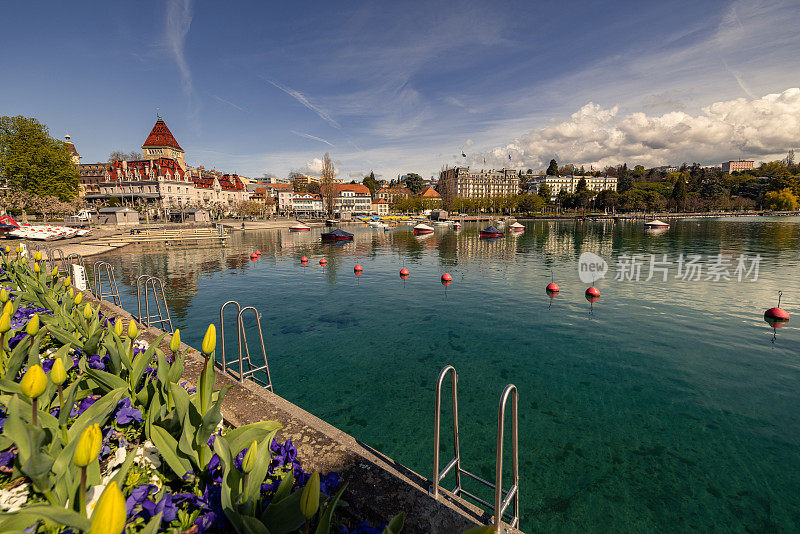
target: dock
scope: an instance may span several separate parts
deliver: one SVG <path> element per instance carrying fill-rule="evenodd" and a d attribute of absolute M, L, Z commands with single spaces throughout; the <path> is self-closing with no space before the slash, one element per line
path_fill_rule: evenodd
<path fill-rule="evenodd" d="M 84 241 L 82 244 L 87 245 L 118 247 L 133 243 L 163 243 L 170 246 L 212 244 L 224 245 L 229 236 L 225 229 L 215 228 L 172 228 L 150 229 L 139 229 L 133 228 L 128 234 L 116 235 Z"/>

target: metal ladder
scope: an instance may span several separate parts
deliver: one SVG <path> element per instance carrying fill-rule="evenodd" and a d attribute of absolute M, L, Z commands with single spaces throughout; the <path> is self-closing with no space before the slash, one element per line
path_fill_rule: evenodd
<path fill-rule="evenodd" d="M 508 525 L 513 528 L 517 528 L 519 524 L 518 421 L 518 394 L 516 386 L 509 384 L 505 387 L 500 397 L 498 412 L 495 482 L 491 483 L 461 467 L 458 423 L 457 390 L 458 377 L 455 368 L 451 365 L 447 365 L 441 371 L 437 380 L 435 394 L 434 449 L 434 466 L 433 483 L 429 491 L 435 499 L 439 498 L 440 484 L 449 472 L 455 468 L 456 487 L 450 492 L 459 498 L 467 497 L 491 509 L 495 509 L 493 519 L 496 533 L 503 532 L 503 519 L 508 518 Z M 440 420 L 441 414 L 441 392 L 443 383 L 448 373 L 452 373 L 452 401 L 454 444 L 454 456 L 440 473 L 439 469 Z M 510 490 L 503 490 L 502 486 L 505 409 L 509 397 L 511 397 L 512 435 L 512 474 L 513 482 Z M 464 489 L 461 483 L 461 474 L 463 474 L 494 490 L 494 504 L 490 503 Z M 513 515 L 504 512 L 513 500 Z"/>
<path fill-rule="evenodd" d="M 174 330 L 165 295 L 165 285 L 162 279 L 147 275 L 140 275 L 137 279 L 137 301 L 138 319 L 140 323 L 149 327 L 153 326 L 165 331 L 168 326 L 169 332 L 173 332 Z M 152 293 L 157 313 L 150 314 L 150 293 L 149 289 L 152 289 Z M 142 315 L 142 289 L 144 292 L 144 297 L 145 315 Z M 166 311 L 166 318 L 163 316 Z"/>
<path fill-rule="evenodd" d="M 95 263 L 93 268 L 94 280 L 94 289 L 95 295 L 99 300 L 108 299 L 105 297 L 111 297 L 111 301 L 116 305 L 121 307 L 121 301 L 114 273 L 114 267 L 105 261 L 100 261 Z M 104 292 L 102 282 L 102 272 L 105 271 L 107 284 L 110 291 Z"/>
<path fill-rule="evenodd" d="M 68 269 L 66 268 L 67 263 L 62 249 L 60 248 L 53 248 L 47 247 L 46 249 L 50 271 L 56 265 L 56 261 L 58 261 L 58 265 L 57 265 L 59 272 L 66 273 Z M 58 258 L 56 258 L 55 252 L 58 252 Z"/>
<path fill-rule="evenodd" d="M 267 358 L 260 321 L 261 315 L 255 307 L 251 306 L 242 308 L 237 301 L 229 300 L 220 307 L 220 332 L 222 352 L 222 368 L 241 382 L 249 379 L 274 393 Z M 236 305 L 237 311 L 237 336 L 238 358 L 227 361 L 225 348 L 224 308 L 230 304 Z M 243 322 L 243 314 L 250 309 L 255 316 L 264 365 L 259 367 L 254 367 L 251 358 Z M 267 380 L 260 379 L 256 374 L 262 371 L 266 372 Z M 238 361 L 238 372 L 235 365 Z M 244 345 L 244 355 L 242 350 Z M 245 371 L 245 363 L 247 368 Z"/>
<path fill-rule="evenodd" d="M 77 253 L 70 253 L 66 258 L 66 264 L 68 267 L 72 265 L 76 265 L 82 267 L 84 272 L 87 287 L 90 292 L 93 292 L 92 286 L 88 274 L 83 256 Z M 65 274 L 68 276 L 72 276 L 73 272 L 69 271 Z M 74 276 L 73 278 L 73 283 L 75 283 Z"/>

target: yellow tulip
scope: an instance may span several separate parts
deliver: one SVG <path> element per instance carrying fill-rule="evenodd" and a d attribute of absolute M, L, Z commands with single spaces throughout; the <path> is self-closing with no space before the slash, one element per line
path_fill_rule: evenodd
<path fill-rule="evenodd" d="M 79 467 L 86 467 L 97 458 L 102 444 L 102 434 L 98 423 L 85 428 L 78 439 L 78 442 L 73 455 L 73 464 Z"/>
<path fill-rule="evenodd" d="M 57 277 L 58 275 L 58 267 L 56 266 L 54 266 L 51 272 L 51 276 L 53 277 Z"/>
<path fill-rule="evenodd" d="M 3 314 L 6 314 L 13 317 L 14 311 L 13 305 L 11 301 L 8 301 L 5 305 L 3 309 Z"/>
<path fill-rule="evenodd" d="M 5 303 L 9 301 L 9 297 L 8 293 L 5 288 L 1 288 L 3 289 L 0 289 L 0 302 Z"/>
<path fill-rule="evenodd" d="M 53 383 L 58 386 L 62 385 L 66 381 L 67 377 L 66 370 L 63 361 L 62 357 L 56 357 L 51 370 L 50 374 L 50 378 Z"/>
<path fill-rule="evenodd" d="M 42 257 L 42 255 L 40 251 L 36 251 L 34 255 L 34 259 L 36 262 L 41 261 Z"/>
<path fill-rule="evenodd" d="M 41 270 L 40 266 L 38 262 L 34 263 L 34 272 L 38 274 L 42 271 Z"/>
<path fill-rule="evenodd" d="M 4 250 L 6 254 L 10 253 L 11 249 L 9 245 L 6 245 Z"/>
<path fill-rule="evenodd" d="M 317 512 L 319 505 L 320 481 L 319 472 L 315 471 L 309 479 L 301 495 L 300 508 L 302 513 L 306 519 L 311 519 Z"/>
<path fill-rule="evenodd" d="M 92 318 L 93 316 L 93 311 L 92 307 L 90 303 L 88 303 L 84 306 L 84 310 L 83 312 L 84 318 L 88 320 Z"/>
<path fill-rule="evenodd" d="M 176 329 L 172 336 L 169 347 L 173 352 L 177 352 L 179 350 L 181 343 L 180 334 L 180 330 Z"/>
<path fill-rule="evenodd" d="M 22 248 L 21 245 L 18 245 L 15 250 L 16 253 L 19 254 L 22 252 Z"/>
<path fill-rule="evenodd" d="M 74 299 L 74 303 L 75 305 L 79 305 L 82 301 L 83 300 L 83 296 L 82 293 L 78 293 L 75 297 Z M 70 291 L 72 291 L 72 288 L 70 288 Z"/>
<path fill-rule="evenodd" d="M 0 334 L 4 334 L 9 331 L 11 327 L 10 323 L 12 318 L 6 313 L 2 313 L 0 316 Z"/>
<path fill-rule="evenodd" d="M 31 336 L 35 336 L 39 331 L 40 327 L 40 323 L 38 314 L 34 314 L 29 321 L 26 327 L 26 332 Z"/>
<path fill-rule="evenodd" d="M 244 473 L 248 473 L 254 469 L 258 451 L 258 443 L 254 440 L 250 446 L 243 459 L 242 464 L 242 470 Z"/>
<path fill-rule="evenodd" d="M 139 332 L 137 327 L 135 321 L 131 320 L 128 325 L 127 334 L 128 338 L 132 340 L 133 340 L 137 337 Z"/>
<path fill-rule="evenodd" d="M 114 326 L 113 330 L 115 334 L 119 337 L 121 337 L 123 333 L 123 328 L 122 319 L 118 317 L 114 319 Z"/>
<path fill-rule="evenodd" d="M 74 296 L 74 289 L 71 287 L 70 286 L 68 293 L 68 294 L 72 299 Z"/>
<path fill-rule="evenodd" d="M 89 530 L 89 534 L 120 534 L 124 529 L 126 522 L 126 501 L 116 482 L 112 481 L 108 485 L 99 499 L 92 514 L 92 522 Z"/>
<path fill-rule="evenodd" d="M 47 378 L 41 366 L 37 364 L 30 367 L 23 377 L 20 382 L 20 389 L 25 396 L 31 399 L 36 399 L 43 394 L 47 386 Z"/>
<path fill-rule="evenodd" d="M 216 329 L 213 323 L 209 325 L 209 326 L 202 342 L 201 348 L 202 352 L 206 355 L 210 355 L 215 349 L 216 343 Z"/>
<path fill-rule="evenodd" d="M 63 281 L 65 287 L 70 286 L 71 282 L 71 277 L 66 277 Z"/>

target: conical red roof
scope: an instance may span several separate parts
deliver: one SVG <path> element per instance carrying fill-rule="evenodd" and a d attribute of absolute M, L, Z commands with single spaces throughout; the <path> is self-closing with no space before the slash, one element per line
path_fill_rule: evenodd
<path fill-rule="evenodd" d="M 141 148 L 159 147 L 168 146 L 183 151 L 175 138 L 163 120 L 164 119 L 158 118 L 155 124 L 145 142 Z"/>

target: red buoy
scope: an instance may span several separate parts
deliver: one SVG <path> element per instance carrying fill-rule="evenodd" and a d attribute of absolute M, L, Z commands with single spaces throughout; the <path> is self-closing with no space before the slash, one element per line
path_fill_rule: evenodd
<path fill-rule="evenodd" d="M 300 260 L 301 263 L 306 263 L 310 260 L 305 256 L 302 256 Z"/>
<path fill-rule="evenodd" d="M 600 292 L 598 288 L 592 286 L 587 289 L 585 293 L 585 298 L 591 303 L 596 302 L 600 297 Z"/>
<path fill-rule="evenodd" d="M 259 256 L 263 253 L 259 252 L 261 251 L 257 249 L 256 248 L 255 253 L 258 257 Z"/>
<path fill-rule="evenodd" d="M 354 272 L 358 274 L 359 274 L 363 271 L 363 267 L 359 264 L 356 264 L 354 267 Z"/>
<path fill-rule="evenodd" d="M 319 261 L 319 264 L 324 266 L 325 265 L 327 264 L 327 260 L 325 258 L 321 258 Z"/>
<path fill-rule="evenodd" d="M 452 281 L 452 276 L 448 273 L 444 273 L 441 278 L 442 282 L 448 281 Z"/>
<path fill-rule="evenodd" d="M 254 253 L 251 253 L 250 255 L 250 259 L 254 261 L 258 258 L 258 255 Z"/>
<path fill-rule="evenodd" d="M 549 293 L 558 293 L 560 290 L 559 286 L 556 283 L 552 282 L 546 286 L 546 291 Z"/>
<path fill-rule="evenodd" d="M 409 276 L 410 274 L 409 270 L 406 268 L 402 268 L 400 271 L 400 275 L 403 276 Z"/>
<path fill-rule="evenodd" d="M 787 311 L 780 307 L 782 292 L 779 290 L 779 297 L 778 306 L 766 310 L 764 314 L 764 320 L 774 327 L 781 327 L 788 322 L 790 317 Z"/>

